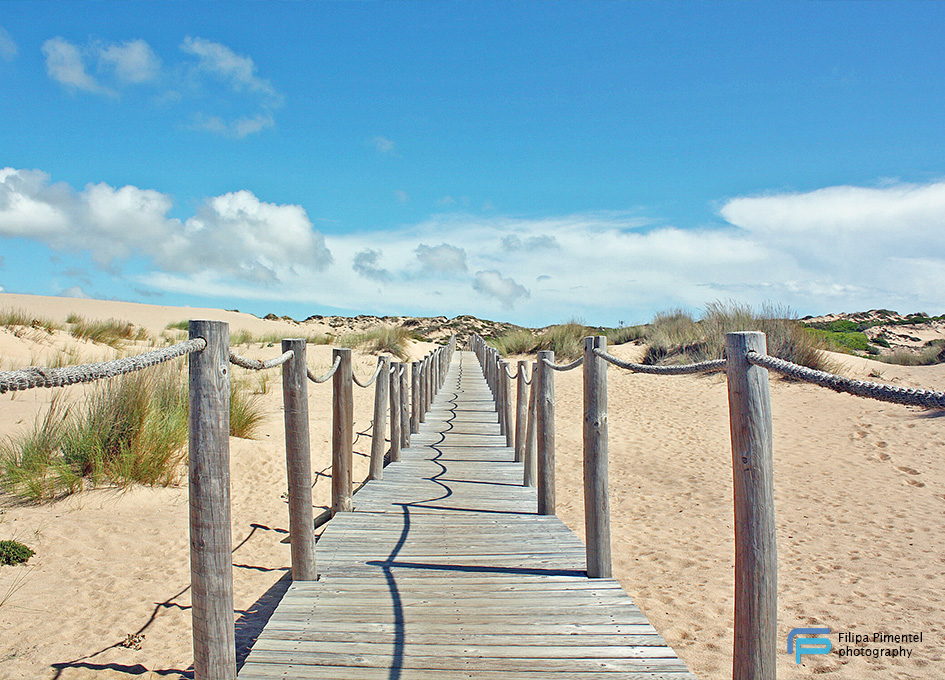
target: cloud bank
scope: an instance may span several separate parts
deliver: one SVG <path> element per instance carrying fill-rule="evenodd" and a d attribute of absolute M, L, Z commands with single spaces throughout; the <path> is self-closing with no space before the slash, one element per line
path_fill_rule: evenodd
<path fill-rule="evenodd" d="M 589 213 L 528 219 L 490 214 L 443 213 L 416 224 L 364 232 L 320 234 L 303 206 L 268 203 L 245 189 L 203 199 L 190 217 L 170 218 L 176 206 L 170 196 L 151 189 L 90 184 L 79 190 L 53 180 L 40 170 L 0 169 L 0 236 L 33 239 L 58 252 L 87 252 L 97 265 L 115 270 L 136 286 L 161 291 L 233 298 L 300 302 L 379 313 L 446 314 L 470 313 L 541 325 L 579 316 L 605 324 L 619 319 L 645 321 L 656 310 L 679 306 L 699 308 L 707 301 L 731 298 L 753 304 L 776 300 L 804 313 L 883 307 L 942 312 L 941 290 L 945 289 L 945 182 L 867 187 L 828 187 L 818 191 L 735 197 L 720 203 L 716 225 L 686 230 L 625 212 Z"/>

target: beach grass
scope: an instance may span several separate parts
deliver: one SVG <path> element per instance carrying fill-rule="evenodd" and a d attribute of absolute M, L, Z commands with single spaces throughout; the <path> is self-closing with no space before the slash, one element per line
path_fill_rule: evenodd
<path fill-rule="evenodd" d="M 945 363 L 945 342 L 941 341 L 933 341 L 917 351 L 913 351 L 903 348 L 896 349 L 890 354 L 881 355 L 874 358 L 885 363 L 909 366 L 924 366 Z"/>
<path fill-rule="evenodd" d="M 743 303 L 716 301 L 707 305 L 700 319 L 685 311 L 678 309 L 656 315 L 646 330 L 645 340 L 648 346 L 643 362 L 650 364 L 674 364 L 689 363 L 723 358 L 726 333 L 742 331 L 760 331 L 766 334 L 768 354 L 798 364 L 819 370 L 837 372 L 838 366 L 823 353 L 824 346 L 821 340 L 806 330 L 789 308 L 773 305 L 764 305 L 759 311 Z"/>
<path fill-rule="evenodd" d="M 411 331 L 401 326 L 385 325 L 364 331 L 345 334 L 335 339 L 333 343 L 342 347 L 359 348 L 364 351 L 377 354 L 386 352 L 391 354 L 403 361 L 409 358 L 408 349 L 408 343 L 414 337 Z"/>
<path fill-rule="evenodd" d="M 181 371 L 182 363 L 177 361 L 96 384 L 83 401 L 69 403 L 57 392 L 44 416 L 30 429 L 0 443 L 0 487 L 23 500 L 41 502 L 61 497 L 87 487 L 110 486 L 126 487 L 135 484 L 166 486 L 179 483 L 186 454 L 188 419 L 187 387 Z M 230 435 L 247 438 L 252 436 L 264 416 L 257 397 L 238 381 L 232 381 L 230 406 Z"/>
<path fill-rule="evenodd" d="M 0 311 L 0 327 L 5 327 L 15 331 L 21 328 L 29 328 L 40 329 L 49 333 L 62 329 L 62 325 L 43 317 L 37 317 L 22 309 L 4 309 Z"/>
<path fill-rule="evenodd" d="M 82 339 L 119 348 L 127 342 L 144 341 L 152 338 L 145 328 L 137 327 L 129 322 L 115 319 L 99 320 L 88 320 L 75 314 L 71 314 L 66 318 L 69 325 L 69 333 L 78 339 Z"/>

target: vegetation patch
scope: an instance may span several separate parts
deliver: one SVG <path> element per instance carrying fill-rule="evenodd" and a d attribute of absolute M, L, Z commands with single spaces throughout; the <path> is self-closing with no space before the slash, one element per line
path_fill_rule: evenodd
<path fill-rule="evenodd" d="M 384 325 L 362 332 L 346 334 L 338 338 L 334 342 L 342 347 L 359 348 L 365 351 L 378 354 L 386 352 L 391 354 L 403 361 L 410 357 L 407 350 L 409 341 L 415 337 L 412 331 L 402 326 Z"/>
<path fill-rule="evenodd" d="M 32 549 L 16 540 L 0 540 L 0 565 L 13 565 L 23 563 L 29 560 L 35 553 Z"/>
<path fill-rule="evenodd" d="M 182 362 L 178 360 L 142 371 L 98 383 L 83 401 L 67 405 L 58 392 L 45 415 L 31 429 L 0 443 L 0 487 L 23 500 L 46 501 L 89 487 L 112 485 L 121 487 L 137 484 L 166 486 L 178 483 L 186 456 L 188 425 L 187 385 L 181 373 Z M 242 384 L 232 381 L 230 431 L 232 436 L 251 437 L 263 417 L 258 399 Z"/>
<path fill-rule="evenodd" d="M 69 333 L 78 339 L 83 339 L 117 348 L 121 347 L 123 343 L 150 339 L 150 335 L 146 329 L 135 326 L 129 322 L 114 319 L 102 320 L 87 320 L 77 315 L 70 314 L 66 322 L 70 324 Z"/>

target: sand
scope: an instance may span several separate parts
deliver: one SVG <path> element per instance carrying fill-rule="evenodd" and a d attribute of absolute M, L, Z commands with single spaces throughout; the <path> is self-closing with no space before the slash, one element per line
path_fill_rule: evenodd
<path fill-rule="evenodd" d="M 945 677 L 945 533 L 941 530 L 945 508 L 945 420 L 923 411 L 836 394 L 818 387 L 775 380 L 772 385 L 779 562 L 779 646 L 794 626 L 831 627 L 834 648 L 843 647 L 835 632 L 924 633 L 909 659 L 809 657 L 801 667 L 779 650 L 779 677 L 790 679 L 825 673 L 834 679 Z M 179 678 L 191 665 L 186 481 L 180 487 L 90 490 L 44 506 L 6 505 L 0 518 L 0 538 L 17 538 L 37 551 L 27 565 L 0 567 L 0 678 Z M 695 673 L 703 679 L 731 678 L 733 575 L 731 472 L 725 382 L 720 376 L 653 377 L 610 370 L 609 399 L 614 574 Z M 288 568 L 286 489 L 279 369 L 274 369 L 263 401 L 267 416 L 256 440 L 231 439 L 235 601 L 240 640 L 254 633 L 243 614 L 271 606 L 285 585 Z M 16 307 L 62 321 L 70 311 L 91 318 L 124 318 L 159 333 L 167 323 L 197 316 L 222 319 L 256 333 L 300 331 L 298 325 L 227 312 L 31 296 L 0 295 L 0 308 Z M 557 484 L 560 516 L 579 534 L 583 533 L 580 370 L 557 375 Z M 33 331 L 19 338 L 0 328 L 0 356 L 6 370 L 67 348 L 80 351 L 83 361 L 114 355 L 113 350 L 75 341 L 68 334 Z M 327 507 L 330 494 L 330 386 L 310 385 L 311 434 L 316 506 Z M 863 378 L 877 369 L 890 384 L 945 389 L 945 367 L 900 367 L 842 356 L 849 375 Z M 0 396 L 0 436 L 14 433 L 45 411 L 52 389 Z M 356 431 L 367 432 L 371 416 L 372 390 L 355 389 Z M 355 443 L 355 479 L 365 477 L 371 437 L 363 434 Z M 309 362 L 314 371 L 330 365 L 330 348 L 310 347 Z M 358 353 L 354 370 L 368 376 L 377 358 Z M 241 347 L 239 352 L 262 359 L 276 355 L 276 348 Z M 144 633 L 138 649 L 121 645 L 129 634 Z M 612 351 L 628 359 L 642 349 L 627 344 Z M 65 394 L 78 399 L 84 387 L 71 387 Z M 417 345 L 413 355 L 421 356 L 431 346 Z"/>

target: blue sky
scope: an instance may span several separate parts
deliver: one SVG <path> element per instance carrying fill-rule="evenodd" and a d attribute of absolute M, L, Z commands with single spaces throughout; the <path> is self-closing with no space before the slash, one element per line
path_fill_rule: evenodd
<path fill-rule="evenodd" d="M 679 306 L 695 310 L 716 299 L 787 304 L 800 315 L 881 307 L 941 314 L 945 277 L 945 3 L 376 2 L 350 3 L 6 2 L 0 3 L 0 285 L 7 292 L 84 296 L 166 304 L 235 308 L 260 314 L 471 314 L 537 326 L 577 318 L 594 324 L 640 323 L 657 311 Z"/>

